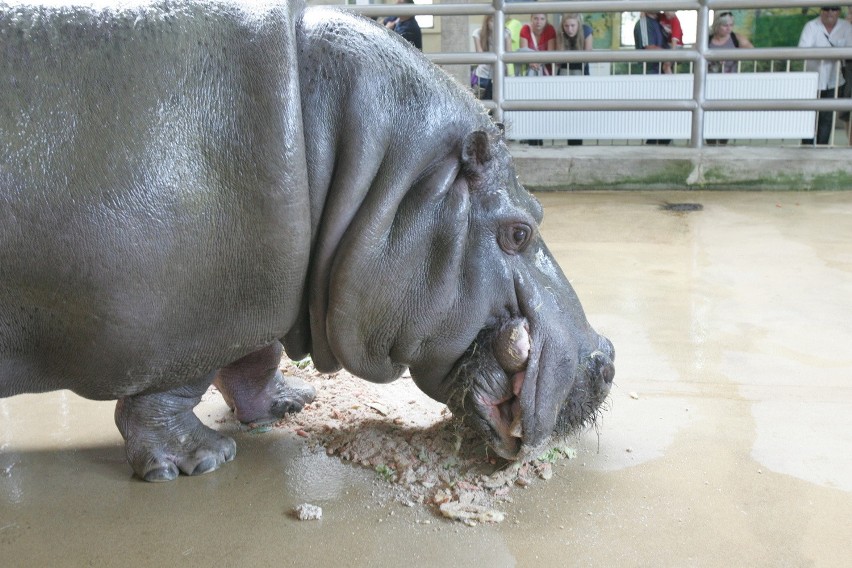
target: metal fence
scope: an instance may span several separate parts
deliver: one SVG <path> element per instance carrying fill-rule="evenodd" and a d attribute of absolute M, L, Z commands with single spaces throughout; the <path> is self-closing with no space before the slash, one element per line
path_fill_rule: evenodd
<path fill-rule="evenodd" d="M 800 110 L 823 111 L 850 111 L 852 99 L 742 99 L 710 100 L 705 97 L 705 89 L 709 62 L 726 61 L 749 62 L 785 60 L 795 62 L 808 59 L 839 60 L 852 59 L 852 47 L 822 48 L 785 47 L 742 49 L 708 49 L 711 11 L 817 7 L 826 5 L 826 0 L 666 0 L 660 1 L 622 0 L 531 2 L 507 2 L 496 0 L 490 3 L 452 4 L 392 4 L 350 5 L 346 7 L 368 17 L 400 15 L 471 16 L 493 14 L 494 20 L 493 53 L 451 52 L 427 54 L 438 65 L 492 64 L 493 100 L 483 102 L 498 120 L 502 120 L 504 112 L 528 110 L 551 111 L 557 110 L 660 111 L 689 111 L 692 117 L 690 147 L 703 148 L 705 113 L 709 111 Z M 661 59 L 659 51 L 603 49 L 587 51 L 505 52 L 501 41 L 506 15 L 541 13 L 549 14 L 571 12 L 592 13 L 663 11 L 675 11 L 690 10 L 697 12 L 697 34 L 695 44 L 682 49 L 665 51 L 665 60 L 687 65 L 694 77 L 692 99 L 617 100 L 506 100 L 504 93 L 505 72 L 503 64 L 598 62 L 656 62 Z"/>

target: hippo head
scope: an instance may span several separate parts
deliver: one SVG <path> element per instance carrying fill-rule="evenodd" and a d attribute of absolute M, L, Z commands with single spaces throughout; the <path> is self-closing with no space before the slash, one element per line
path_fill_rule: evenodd
<path fill-rule="evenodd" d="M 327 275 L 315 276 L 310 283 L 311 351 L 318 369 L 330 372 L 341 365 L 358 376 L 376 382 L 390 382 L 409 368 L 417 387 L 475 425 L 499 455 L 513 459 L 592 419 L 609 391 L 614 373 L 612 344 L 592 329 L 572 288 L 543 241 L 538 229 L 543 215 L 540 203 L 519 184 L 500 129 L 489 123 L 459 136 L 454 146 L 423 163 L 428 165 L 410 177 L 383 174 L 385 186 L 405 187 L 397 194 L 388 190 L 368 194 L 327 256 Z"/>
<path fill-rule="evenodd" d="M 452 411 L 480 431 L 494 450 L 505 459 L 536 451 L 554 436 L 564 435 L 593 421 L 609 392 L 614 376 L 614 350 L 610 341 L 592 329 L 571 286 L 545 245 L 538 230 L 542 217 L 541 206 L 517 181 L 511 164 L 481 135 L 473 135 L 466 143 L 462 158 L 468 173 L 467 184 L 474 200 L 481 193 L 490 196 L 481 200 L 483 211 L 488 210 L 490 222 L 479 238 L 495 242 L 489 257 L 501 282 L 491 281 L 503 296 L 503 304 L 456 363 L 443 383 L 447 390 L 443 399 Z"/>

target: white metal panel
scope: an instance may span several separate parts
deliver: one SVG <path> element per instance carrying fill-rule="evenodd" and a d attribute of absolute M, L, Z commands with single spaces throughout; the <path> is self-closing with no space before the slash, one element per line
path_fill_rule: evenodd
<path fill-rule="evenodd" d="M 512 139 L 607 139 L 619 140 L 652 138 L 689 139 L 691 130 L 691 113 L 687 111 L 506 111 L 504 117 L 508 137 Z"/>
<path fill-rule="evenodd" d="M 705 138 L 751 139 L 764 139 L 813 138 L 815 130 L 816 111 L 710 111 L 705 114 L 704 132 Z M 816 98 L 818 87 L 818 73 L 739 73 L 735 74 L 712 74 L 707 77 L 705 96 L 707 100 L 742 99 L 760 100 L 765 99 L 807 99 Z"/>
<path fill-rule="evenodd" d="M 509 77 L 505 78 L 504 100 L 551 100 L 556 99 L 579 100 L 679 99 L 692 99 L 692 75 L 621 75 L 587 76 Z"/>
<path fill-rule="evenodd" d="M 640 139 L 655 138 L 688 139 L 691 134 L 691 113 L 684 111 L 507 111 L 504 115 L 508 136 L 514 139 L 560 139 L 565 138 Z M 688 74 L 672 75 L 562 76 L 550 77 L 507 77 L 505 85 L 505 100 L 615 100 L 692 99 L 693 76 Z M 814 136 L 815 111 L 710 111 L 705 114 L 705 138 L 762 139 L 807 138 Z M 740 73 L 736 74 L 711 74 L 707 76 L 706 99 L 807 99 L 817 97 L 817 73 Z"/>

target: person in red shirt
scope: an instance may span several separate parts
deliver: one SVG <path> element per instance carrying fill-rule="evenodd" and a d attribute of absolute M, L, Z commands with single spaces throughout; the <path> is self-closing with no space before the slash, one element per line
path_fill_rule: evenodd
<path fill-rule="evenodd" d="M 527 49 L 538 51 L 551 51 L 555 50 L 556 44 L 556 31 L 554 27 L 547 22 L 546 14 L 532 14 L 530 23 L 523 26 L 520 33 L 520 50 Z M 530 74 L 541 75 L 553 75 L 552 64 L 545 64 L 533 63 L 529 65 Z"/>
<path fill-rule="evenodd" d="M 658 21 L 669 46 L 673 49 L 678 49 L 683 47 L 683 33 L 681 24 L 678 17 L 674 11 L 659 12 Z M 672 62 L 663 63 L 665 73 L 672 73 Z"/>
<path fill-rule="evenodd" d="M 671 49 L 675 49 L 683 47 L 683 32 L 679 19 L 674 11 L 668 11 L 666 12 L 662 12 L 658 19 L 658 21 L 663 29 L 664 34 L 669 41 Z"/>

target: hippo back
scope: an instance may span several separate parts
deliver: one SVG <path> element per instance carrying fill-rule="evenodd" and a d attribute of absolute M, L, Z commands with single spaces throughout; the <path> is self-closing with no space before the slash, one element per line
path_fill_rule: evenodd
<path fill-rule="evenodd" d="M 282 336 L 295 318 L 308 261 L 310 233 L 294 28 L 299 2 L 257 12 L 229 3 L 182 1 L 114 9 L 0 5 L 0 326 L 0 395 L 67 387 L 92 398 L 106 398 L 166 387 L 208 372 Z"/>

